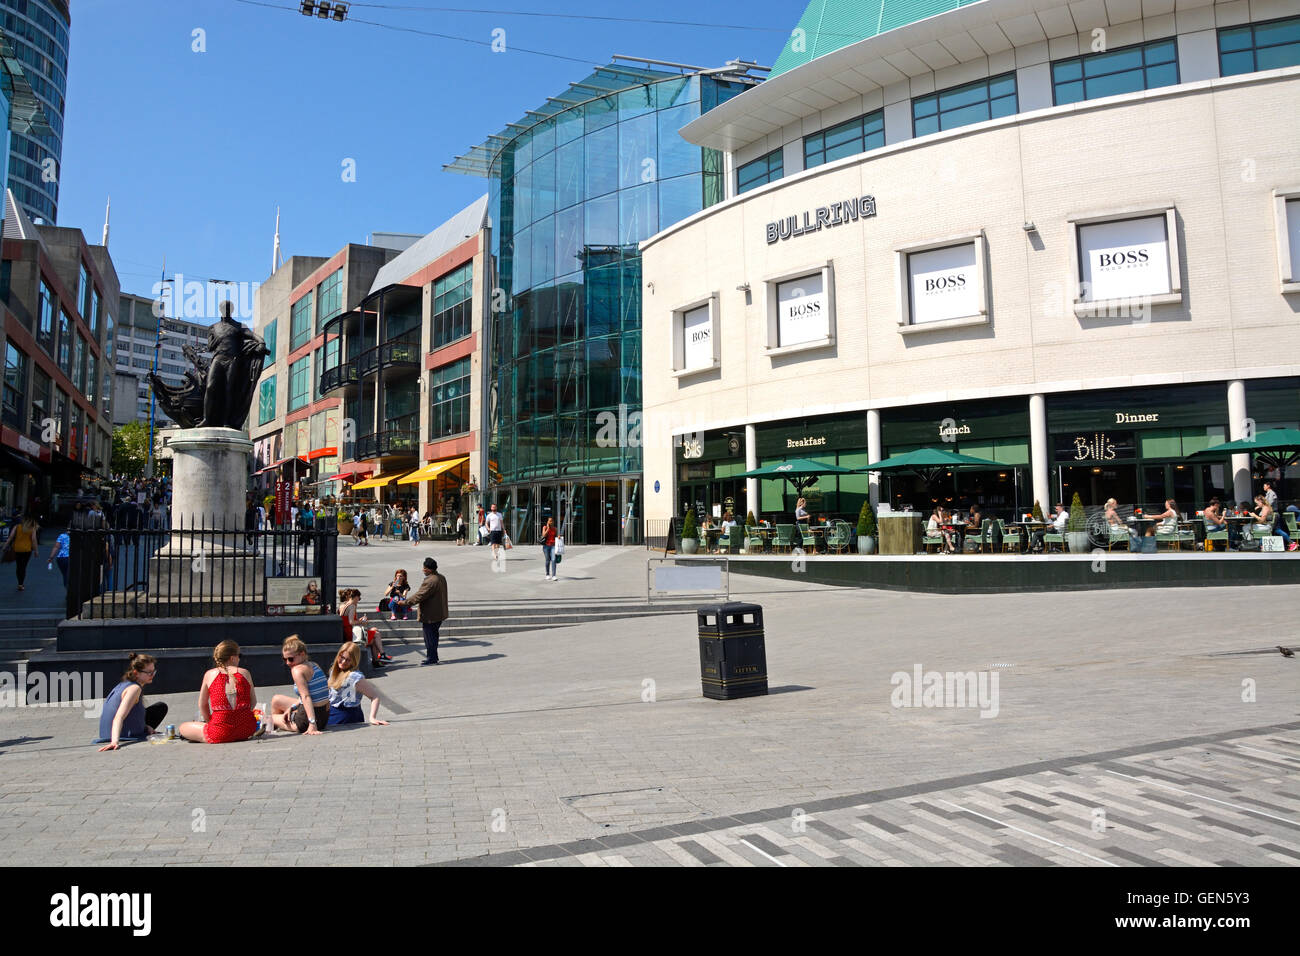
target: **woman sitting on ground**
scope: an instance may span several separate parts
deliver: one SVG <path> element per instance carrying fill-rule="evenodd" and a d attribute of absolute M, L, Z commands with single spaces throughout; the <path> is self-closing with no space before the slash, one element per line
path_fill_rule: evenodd
<path fill-rule="evenodd" d="M 213 660 L 216 666 L 205 673 L 199 694 L 199 710 L 202 720 L 184 722 L 177 729 L 178 734 L 186 740 L 202 743 L 226 743 L 246 740 L 258 734 L 260 730 L 252 708 L 255 692 L 251 673 L 240 665 L 240 649 L 238 644 L 230 639 L 217 645 L 213 653 Z"/>
<path fill-rule="evenodd" d="M 363 696 L 370 699 L 369 723 L 376 726 L 387 725 L 387 721 L 376 719 L 381 696 L 371 683 L 358 671 L 360 655 L 359 645 L 348 641 L 340 647 L 331 668 L 328 680 L 330 710 L 329 725 L 365 722 L 359 697 Z"/>
<path fill-rule="evenodd" d="M 114 687 L 105 702 L 101 715 L 98 742 L 106 742 L 99 751 L 118 750 L 120 740 L 142 740 L 154 733 L 165 717 L 168 709 L 166 703 L 156 703 L 145 707 L 143 703 L 143 689 L 153 681 L 156 671 L 156 660 L 152 655 L 132 654 L 121 682 Z"/>
<path fill-rule="evenodd" d="M 393 580 L 387 588 L 377 608 L 379 612 L 389 611 L 391 620 L 405 620 L 409 611 L 409 605 L 406 600 L 410 588 L 407 573 L 404 569 L 397 569 L 394 573 Z"/>
<path fill-rule="evenodd" d="M 361 643 L 367 644 L 371 651 L 372 666 L 382 667 L 393 660 L 383 652 L 382 642 L 376 629 L 371 635 L 371 629 L 367 628 L 368 618 L 357 614 L 361 593 L 359 589 L 349 588 L 340 591 L 340 615 L 343 622 L 344 640 L 357 641 L 357 628 L 361 630 Z"/>
<path fill-rule="evenodd" d="M 297 635 L 292 635 L 282 644 L 282 658 L 286 667 L 290 669 L 291 681 L 296 695 L 275 695 L 271 702 L 272 723 L 275 729 L 311 735 L 319 734 L 329 717 L 329 691 L 327 677 L 317 664 L 309 659 L 306 647 Z"/>

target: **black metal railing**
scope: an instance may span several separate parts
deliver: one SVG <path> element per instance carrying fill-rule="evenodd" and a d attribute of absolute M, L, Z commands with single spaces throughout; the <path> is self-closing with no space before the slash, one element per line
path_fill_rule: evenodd
<path fill-rule="evenodd" d="M 373 434 L 359 436 L 356 443 L 356 460 L 362 460 L 393 455 L 416 455 L 419 447 L 418 434 L 415 430 L 387 430 Z"/>
<path fill-rule="evenodd" d="M 206 526 L 201 522 L 194 527 L 174 526 L 170 529 L 70 530 L 66 610 L 69 620 L 252 616 L 270 613 L 267 609 L 302 604 L 310 582 L 318 589 L 321 613 L 328 613 L 336 602 L 338 528 L 251 530 Z"/>
<path fill-rule="evenodd" d="M 325 394 L 339 388 L 357 384 L 359 379 L 358 371 L 356 365 L 343 365 L 323 370 L 321 377 L 321 393 Z"/>

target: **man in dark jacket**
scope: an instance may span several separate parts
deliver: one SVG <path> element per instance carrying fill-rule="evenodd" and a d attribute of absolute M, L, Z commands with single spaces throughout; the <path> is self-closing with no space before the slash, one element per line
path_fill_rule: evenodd
<path fill-rule="evenodd" d="M 426 648 L 426 659 L 421 662 L 422 666 L 439 664 L 438 655 L 439 630 L 442 622 L 449 618 L 447 583 L 445 577 L 437 573 L 437 561 L 430 557 L 424 559 L 423 566 L 424 579 L 408 603 L 417 610 L 417 618 L 421 621 Z"/>

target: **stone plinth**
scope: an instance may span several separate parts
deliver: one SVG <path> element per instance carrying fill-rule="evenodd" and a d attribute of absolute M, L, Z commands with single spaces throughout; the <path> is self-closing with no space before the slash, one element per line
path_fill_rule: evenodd
<path fill-rule="evenodd" d="M 205 526 L 209 528 L 242 529 L 244 525 L 248 463 L 253 447 L 252 442 L 240 430 L 228 428 L 195 428 L 180 430 L 169 443 L 173 464 L 173 490 L 171 516 L 173 528 L 194 528 Z"/>

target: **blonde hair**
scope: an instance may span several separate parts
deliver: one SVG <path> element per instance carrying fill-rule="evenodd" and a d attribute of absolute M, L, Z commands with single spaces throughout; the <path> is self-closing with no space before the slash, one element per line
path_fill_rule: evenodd
<path fill-rule="evenodd" d="M 337 691 L 342 688 L 348 675 L 359 667 L 360 653 L 359 646 L 353 642 L 346 642 L 340 646 L 332 661 L 328 681 L 329 687 Z M 340 670 L 338 663 L 338 656 L 346 652 L 348 654 L 350 665 L 346 670 Z"/>
<path fill-rule="evenodd" d="M 307 650 L 306 646 L 299 637 L 298 635 L 294 634 L 285 639 L 282 645 L 282 653 L 287 651 L 295 655 L 300 654 L 305 654 Z"/>
<path fill-rule="evenodd" d="M 217 645 L 213 652 L 213 659 L 216 665 L 223 668 L 227 666 L 229 661 L 240 654 L 240 647 L 234 640 L 224 640 Z"/>

